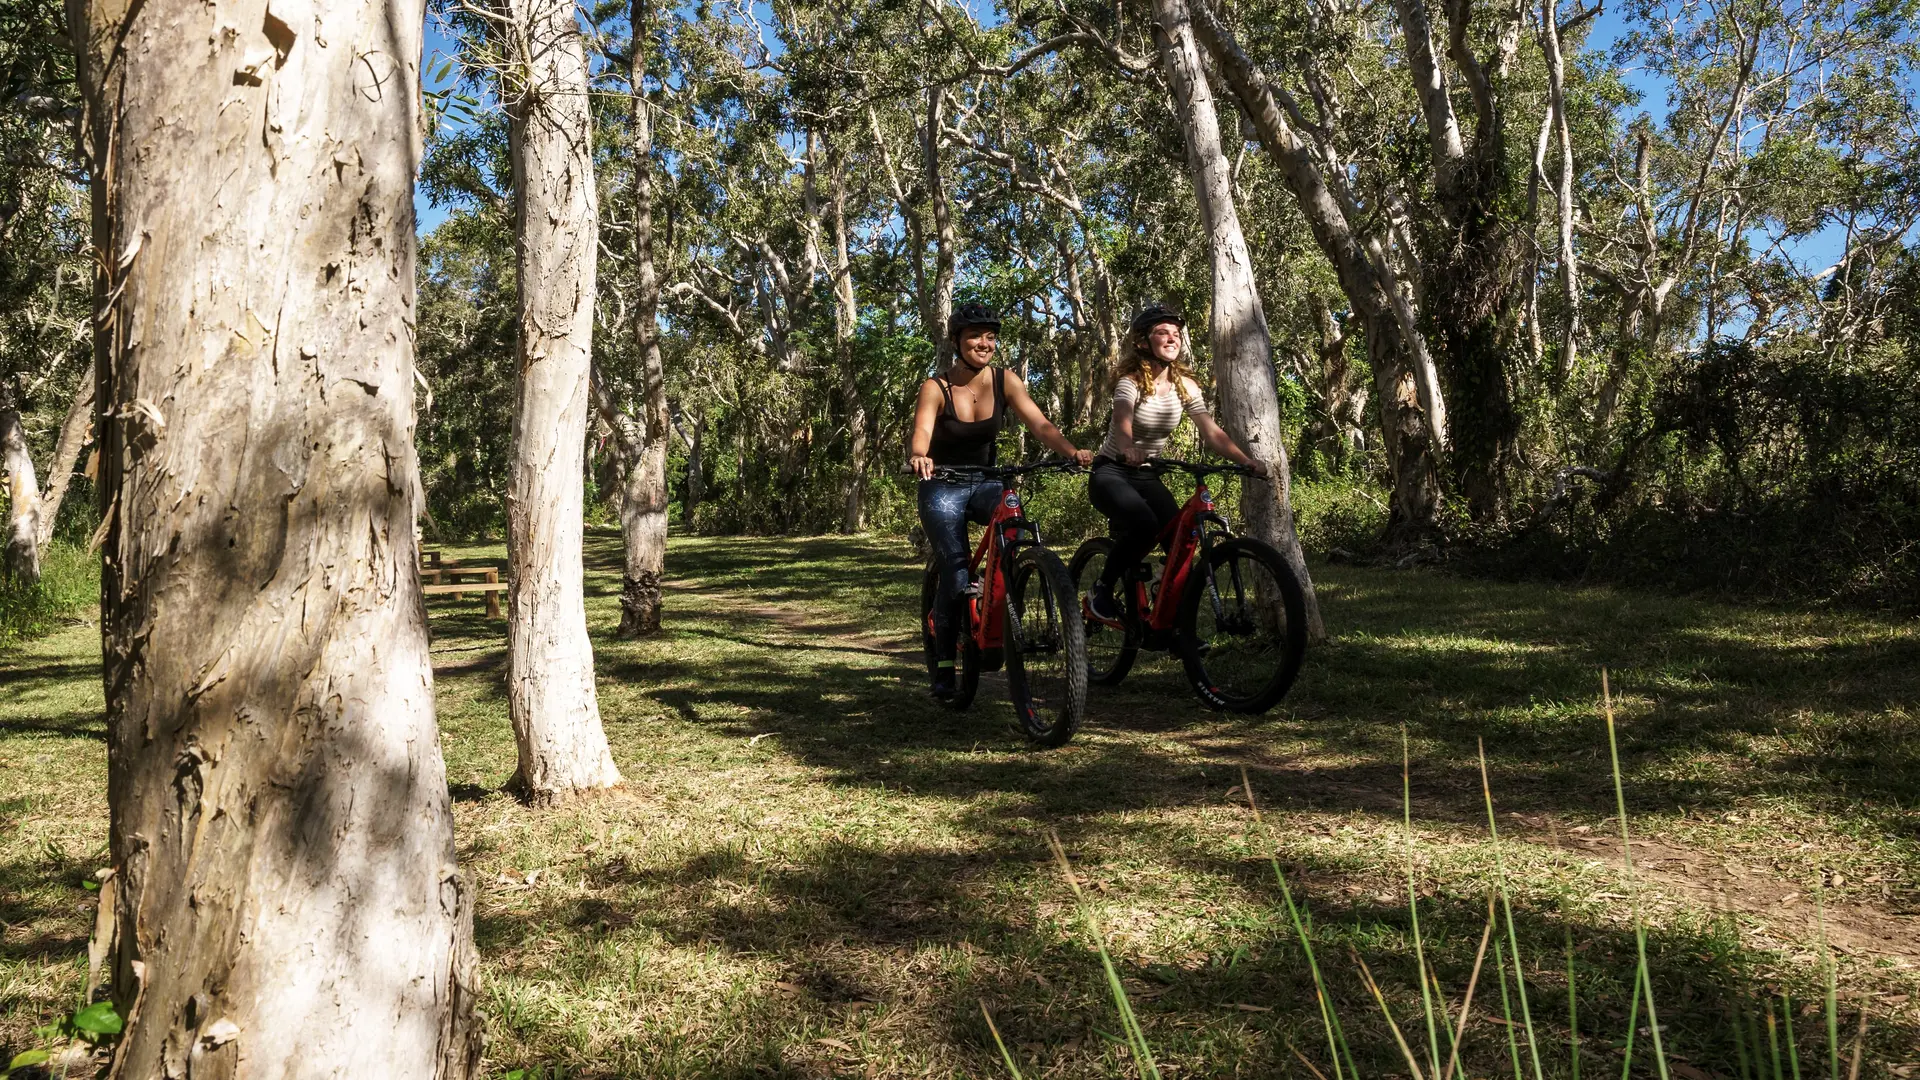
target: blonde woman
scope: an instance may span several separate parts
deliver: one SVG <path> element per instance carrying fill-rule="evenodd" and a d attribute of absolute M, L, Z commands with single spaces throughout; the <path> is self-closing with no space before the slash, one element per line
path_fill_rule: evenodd
<path fill-rule="evenodd" d="M 1185 361 L 1184 318 L 1174 310 L 1155 303 L 1141 312 L 1131 324 L 1128 348 L 1114 389 L 1112 415 L 1107 438 L 1095 457 L 1089 485 L 1089 500 L 1109 521 L 1114 547 L 1087 598 L 1093 616 L 1114 623 L 1122 618 L 1113 590 L 1121 576 L 1150 553 L 1161 530 L 1178 514 L 1179 503 L 1147 463 L 1158 456 L 1184 416 L 1193 417 L 1204 446 L 1264 477 L 1265 465 L 1247 454 L 1216 424 Z"/>

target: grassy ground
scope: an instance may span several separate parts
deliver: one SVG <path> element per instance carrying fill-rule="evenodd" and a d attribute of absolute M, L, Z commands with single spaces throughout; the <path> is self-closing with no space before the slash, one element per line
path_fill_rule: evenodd
<path fill-rule="evenodd" d="M 82 546 L 55 539 L 42 553 L 42 579 L 32 587 L 5 575 L 0 575 L 0 651 L 73 622 L 85 622 L 85 615 L 97 607 L 99 592 L 99 561 Z"/>
<path fill-rule="evenodd" d="M 1091 935 L 1047 853 L 1046 830 L 1059 831 L 1167 1077 L 1307 1075 L 1290 1048 L 1329 1067 L 1309 977 L 1266 857 L 1276 853 L 1301 903 L 1364 1075 L 1408 1074 L 1352 957 L 1366 960 L 1417 1049 L 1426 1039 L 1407 917 L 1408 838 L 1400 819 L 1402 730 L 1412 743 L 1412 857 L 1428 960 L 1455 1006 L 1472 970 L 1491 888 L 1506 875 L 1547 1075 L 1568 1075 L 1567 950 L 1579 993 L 1582 1070 L 1620 1072 L 1634 954 L 1630 896 L 1649 919 L 1654 988 L 1675 1076 L 1741 1075 L 1732 1017 L 1758 986 L 1792 993 L 1791 1016 L 1809 1077 L 1828 1072 L 1820 997 L 1823 924 L 1838 964 L 1842 1072 L 1859 1014 L 1870 1020 L 1861 1076 L 1920 1076 L 1920 925 L 1920 639 L 1915 626 L 1854 615 L 1731 608 L 1610 591 L 1485 584 L 1425 573 L 1315 567 L 1333 641 L 1314 652 L 1292 697 L 1264 719 L 1225 718 L 1203 711 L 1171 662 L 1146 662 L 1121 689 L 1096 692 L 1088 728 L 1062 751 L 1029 750 L 991 681 L 970 714 L 927 702 L 909 623 L 919 587 L 911 553 L 892 540 L 675 539 L 667 633 L 643 643 L 617 641 L 618 538 L 590 537 L 589 618 L 596 636 L 602 710 L 627 786 L 561 811 L 531 812 L 499 792 L 515 764 L 505 712 L 503 628 L 468 598 L 432 606 L 440 713 L 464 868 L 482 886 L 478 920 L 491 1070 L 562 1066 L 570 1077 L 1005 1076 L 980 1011 L 984 1001 L 1027 1076 L 1108 1076 L 1131 1071 Z M 89 876 L 104 853 L 105 816 L 96 630 L 83 625 L 0 655 L 0 1052 L 28 1045 L 27 1028 L 70 1008 L 84 978 Z M 1465 1071 L 1476 1078 L 1514 1071 L 1490 954 L 1466 1033 Z M 1637 876 L 1622 861 L 1599 699 L 1603 665 L 1615 686 Z M 1475 753 L 1483 737 L 1502 841 L 1490 842 Z M 1257 828 L 1236 789 L 1243 765 L 1269 812 Z"/>

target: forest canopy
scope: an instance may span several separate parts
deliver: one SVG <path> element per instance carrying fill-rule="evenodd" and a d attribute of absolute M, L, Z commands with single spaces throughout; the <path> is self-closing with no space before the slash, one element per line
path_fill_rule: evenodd
<path fill-rule="evenodd" d="M 1303 534 L 1312 549 L 1450 558 L 1503 573 L 1582 574 L 1736 592 L 1906 603 L 1920 577 L 1920 161 L 1915 0 L 1502 5 L 1366 2 L 1299 5 L 1198 0 L 1189 8 L 1231 158 L 1233 191 L 1269 328 Z M 600 224 L 593 366 L 603 405 L 589 447 L 590 513 L 618 515 L 617 418 L 642 416 L 649 378 L 634 313 L 653 310 L 675 520 L 702 532 L 779 533 L 906 527 L 913 518 L 901 463 L 914 388 L 945 357 L 945 319 L 957 300 L 981 300 L 1003 313 L 1002 358 L 1074 440 L 1096 445 L 1128 319 L 1146 302 L 1168 302 L 1203 327 L 1212 298 L 1207 241 L 1147 6 L 1059 2 L 1051 4 L 604 4 L 584 9 Z M 502 534 L 517 321 L 512 183 L 502 39 L 475 8 L 430 6 L 418 295 L 419 446 L 430 529 L 448 537 Z M 0 410 L 15 409 L 43 478 L 88 368 L 86 211 L 71 53 L 58 7 L 44 0 L 4 0 L 0 19 Z M 646 164 L 652 279 L 643 298 L 634 224 L 640 164 Z M 1061 488 L 1055 529 L 1097 529 L 1074 488 Z M 61 528 L 83 538 L 97 519 L 83 496 L 62 505 Z M 1206 333 L 1192 334 L 1203 384 L 1211 361 Z M 1016 430 L 1005 452 L 1040 452 Z"/>

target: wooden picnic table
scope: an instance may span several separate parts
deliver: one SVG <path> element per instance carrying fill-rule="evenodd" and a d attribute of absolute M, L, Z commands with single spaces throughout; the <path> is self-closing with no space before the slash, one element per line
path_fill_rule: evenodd
<path fill-rule="evenodd" d="M 424 595 L 459 595 L 475 592 L 483 593 L 487 616 L 498 619 L 502 617 L 498 595 L 509 586 L 499 580 L 499 571 L 493 567 L 463 567 L 438 559 L 436 551 L 433 564 L 420 569 Z"/>

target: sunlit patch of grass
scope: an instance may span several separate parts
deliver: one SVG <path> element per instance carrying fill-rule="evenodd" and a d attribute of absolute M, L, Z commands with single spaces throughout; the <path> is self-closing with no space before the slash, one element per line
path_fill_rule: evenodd
<path fill-rule="evenodd" d="M 0 654 L 22 642 L 51 633 L 64 624 L 87 621 L 99 600 L 99 559 L 81 546 L 55 539 L 41 554 L 41 578 L 34 586 L 0 573 Z"/>

